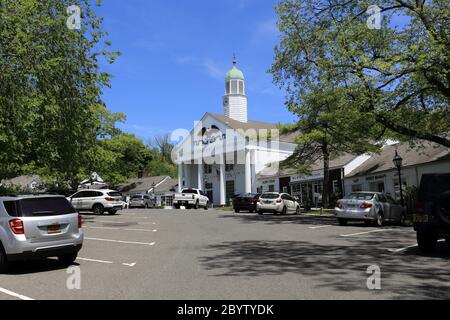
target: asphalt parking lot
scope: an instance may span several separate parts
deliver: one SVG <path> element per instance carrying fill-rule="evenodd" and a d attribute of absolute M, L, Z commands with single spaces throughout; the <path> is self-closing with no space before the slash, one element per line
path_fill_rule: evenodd
<path fill-rule="evenodd" d="M 0 299 L 226 299 L 432 299 L 450 298 L 450 247 L 441 242 L 436 253 L 427 256 L 420 253 L 415 245 L 415 234 L 411 227 L 389 226 L 378 228 L 357 224 L 341 227 L 333 218 L 302 216 L 285 216 L 241 214 L 216 210 L 135 210 L 123 210 L 116 216 L 84 215 L 85 243 L 77 261 L 81 276 L 81 288 L 70 290 L 67 285 L 70 274 L 53 259 L 16 263 L 8 274 L 0 275 Z M 367 285 L 367 267 L 377 265 L 381 271 L 381 290 L 368 290 Z"/>

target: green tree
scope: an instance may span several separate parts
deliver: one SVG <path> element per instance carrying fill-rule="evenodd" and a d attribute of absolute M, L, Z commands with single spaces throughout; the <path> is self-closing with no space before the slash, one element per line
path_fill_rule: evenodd
<path fill-rule="evenodd" d="M 119 53 L 106 50 L 110 43 L 103 40 L 107 34 L 102 28 L 102 19 L 96 16 L 89 1 L 59 0 L 1 0 L 0 6 L 0 177 L 7 177 L 18 173 L 26 167 L 33 167 L 61 181 L 70 181 L 74 187 L 78 182 L 77 177 L 85 162 L 85 152 L 96 146 L 99 127 L 102 122 L 97 111 L 104 106 L 100 96 L 104 87 L 109 85 L 110 75 L 100 71 L 99 59 L 106 58 L 111 64 Z M 67 8 L 75 3 L 81 8 L 82 30 L 72 30 L 67 27 Z"/>
<path fill-rule="evenodd" d="M 366 11 L 373 2 L 366 0 L 351 0 L 347 1 L 333 0 L 282 0 L 276 9 L 280 17 L 278 24 L 282 38 L 276 49 L 276 56 L 272 69 L 275 82 L 286 89 L 290 97 L 301 105 L 308 96 L 308 92 L 313 91 L 317 97 L 321 94 L 320 84 L 325 80 L 333 82 L 333 87 L 345 96 L 331 114 L 338 118 L 344 113 L 364 118 L 367 128 L 375 128 L 374 138 L 383 137 L 394 137 L 407 140 L 414 138 L 431 141 L 449 147 L 450 115 L 449 109 L 450 89 L 450 8 L 448 0 L 425 1 L 421 0 L 399 0 L 377 1 L 382 17 L 381 29 L 368 28 Z"/>

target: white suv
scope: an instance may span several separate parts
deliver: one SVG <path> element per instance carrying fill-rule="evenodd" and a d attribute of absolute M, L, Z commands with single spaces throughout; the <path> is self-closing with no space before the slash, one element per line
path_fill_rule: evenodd
<path fill-rule="evenodd" d="M 12 261 L 38 258 L 57 257 L 62 264 L 69 265 L 75 261 L 78 253 L 82 246 L 84 235 L 82 229 L 82 218 L 64 196 L 31 196 L 16 196 L 0 197 L 0 273 L 4 272 Z"/>
<path fill-rule="evenodd" d="M 259 199 L 257 205 L 257 210 L 260 215 L 266 212 L 282 214 L 292 213 L 296 214 L 300 214 L 301 209 L 299 204 L 293 197 L 288 194 L 284 193 L 278 193 L 272 192 L 270 193 L 264 193 Z"/>
<path fill-rule="evenodd" d="M 99 215 L 103 214 L 105 211 L 112 215 L 116 214 L 116 212 L 123 209 L 122 197 L 121 193 L 113 190 L 83 190 L 76 193 L 67 199 L 72 203 L 73 207 L 79 211 L 87 211 Z"/>

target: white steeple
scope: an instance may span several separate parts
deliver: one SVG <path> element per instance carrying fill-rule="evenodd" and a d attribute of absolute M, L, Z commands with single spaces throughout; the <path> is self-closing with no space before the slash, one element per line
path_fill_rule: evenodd
<path fill-rule="evenodd" d="M 224 115 L 232 119 L 242 122 L 246 123 L 248 120 L 248 111 L 247 107 L 248 101 L 247 97 L 245 94 L 245 81 L 243 73 L 236 67 L 237 61 L 235 55 L 233 58 L 233 68 L 226 74 L 225 83 L 225 94 L 223 98 L 223 103 Z"/>

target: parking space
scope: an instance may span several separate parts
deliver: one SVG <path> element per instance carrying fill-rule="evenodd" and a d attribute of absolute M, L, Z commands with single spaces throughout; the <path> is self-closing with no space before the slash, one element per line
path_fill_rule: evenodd
<path fill-rule="evenodd" d="M 115 216 L 84 215 L 85 242 L 74 267 L 78 267 L 81 274 L 81 289 L 69 288 L 74 271 L 62 268 L 55 259 L 14 264 L 11 272 L 0 276 L 0 299 L 249 299 L 302 299 L 433 298 L 438 291 L 446 297 L 450 296 L 446 283 L 450 282 L 448 272 L 450 251 L 445 243 L 440 243 L 437 253 L 431 256 L 420 255 L 415 244 L 415 234 L 410 227 L 388 226 L 380 228 L 358 224 L 339 226 L 333 217 L 287 216 L 240 214 L 216 210 L 136 210 L 126 210 Z M 371 265 L 377 265 L 382 269 L 383 289 L 375 292 L 367 289 L 367 268 Z"/>

